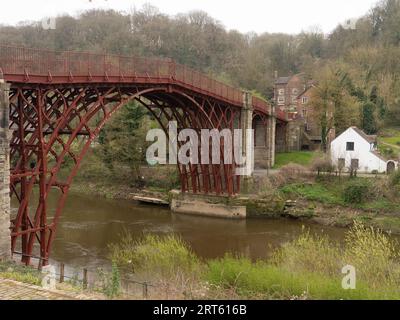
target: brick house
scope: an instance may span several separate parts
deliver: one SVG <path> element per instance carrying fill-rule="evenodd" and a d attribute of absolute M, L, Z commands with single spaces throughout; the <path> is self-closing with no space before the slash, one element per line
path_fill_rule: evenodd
<path fill-rule="evenodd" d="M 313 81 L 307 82 L 302 74 L 291 76 L 277 78 L 275 82 L 274 95 L 274 100 L 277 107 L 287 112 L 292 123 L 291 128 L 299 127 L 295 130 L 297 137 L 297 141 L 292 141 L 290 151 L 308 150 L 314 151 L 320 149 L 322 144 L 321 127 L 315 113 L 317 108 L 311 102 L 315 93 L 316 87 Z M 329 134 L 327 144 L 329 146 L 331 141 L 336 137 L 334 128 Z M 333 112 L 329 112 L 328 117 L 333 117 Z M 290 140 L 294 140 L 294 135 Z"/>
<path fill-rule="evenodd" d="M 275 105 L 282 110 L 288 112 L 290 118 L 294 117 L 297 113 L 297 99 L 300 93 L 306 89 L 306 84 L 302 74 L 298 74 L 293 76 L 283 77 L 277 77 L 275 81 L 274 92 L 274 97 Z"/>

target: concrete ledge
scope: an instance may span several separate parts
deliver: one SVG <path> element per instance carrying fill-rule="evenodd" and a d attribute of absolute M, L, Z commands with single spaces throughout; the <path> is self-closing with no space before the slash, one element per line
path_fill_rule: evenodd
<path fill-rule="evenodd" d="M 169 202 L 162 199 L 150 197 L 147 197 L 136 195 L 134 197 L 133 195 L 133 200 L 144 203 L 146 203 L 158 205 L 168 206 L 169 204 Z"/>
<path fill-rule="evenodd" d="M 209 196 L 190 194 L 182 194 L 177 192 L 173 192 L 171 202 L 171 211 L 175 213 L 202 216 L 221 218 L 230 219 L 246 219 L 247 215 L 247 211 L 246 206 L 234 206 L 217 202 L 222 202 L 220 198 L 219 201 L 215 201 L 218 199 L 213 196 Z"/>

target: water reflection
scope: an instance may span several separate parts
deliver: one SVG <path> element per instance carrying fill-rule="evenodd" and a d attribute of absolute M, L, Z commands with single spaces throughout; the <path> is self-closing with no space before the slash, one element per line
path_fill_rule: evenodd
<path fill-rule="evenodd" d="M 180 215 L 173 214 L 166 208 L 138 204 L 130 201 L 110 200 L 96 198 L 74 194 L 70 194 L 59 225 L 53 247 L 52 259 L 70 265 L 92 269 L 102 266 L 106 262 L 109 244 L 118 241 L 124 230 L 131 232 L 138 237 L 148 232 L 160 235 L 167 234 L 178 234 L 191 245 L 193 249 L 200 257 L 207 258 L 221 257 L 227 252 L 249 256 L 253 259 L 264 258 L 271 254 L 272 249 L 297 237 L 301 232 L 304 223 L 287 220 L 263 220 L 259 219 L 238 221 Z M 317 233 L 324 232 L 335 239 L 342 239 L 345 230 L 333 228 L 328 228 L 317 225 L 307 225 L 312 231 Z M 55 206 L 55 197 L 50 198 L 50 206 Z"/>

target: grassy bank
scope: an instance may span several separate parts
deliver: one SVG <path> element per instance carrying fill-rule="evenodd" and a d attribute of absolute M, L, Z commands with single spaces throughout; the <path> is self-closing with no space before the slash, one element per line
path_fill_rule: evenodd
<path fill-rule="evenodd" d="M 36 269 L 29 267 L 10 262 L 0 262 L 0 278 L 14 280 L 16 281 L 34 285 L 41 285 L 42 279 L 42 274 Z"/>
<path fill-rule="evenodd" d="M 359 220 L 368 225 L 378 227 L 386 231 L 398 234 L 400 233 L 400 204 L 398 196 L 397 187 L 392 185 L 386 177 L 373 179 L 367 178 L 351 178 L 325 177 L 299 183 L 290 183 L 279 188 L 282 195 L 286 200 L 296 201 L 298 203 L 294 210 L 312 212 L 311 217 L 315 222 L 344 227 L 349 226 L 353 220 Z"/>
<path fill-rule="evenodd" d="M 151 277 L 154 285 L 168 284 L 175 293 L 174 297 L 194 299 L 204 298 L 233 299 L 296 299 L 311 300 L 328 299 L 335 300 L 344 299 L 348 300 L 359 299 L 365 300 L 376 299 L 400 299 L 400 290 L 398 286 L 400 279 L 400 266 L 398 244 L 392 241 L 383 233 L 375 229 L 365 227 L 357 222 L 347 233 L 345 245 L 341 246 L 324 236 L 313 236 L 305 229 L 300 237 L 277 250 L 270 260 L 252 261 L 245 257 L 236 257 L 228 255 L 221 259 L 203 261 L 196 256 L 188 245 L 178 238 L 170 236 L 163 238 L 147 235 L 137 240 L 125 235 L 121 242 L 111 246 L 111 258 L 117 266 L 138 276 Z M 355 290 L 343 290 L 342 285 L 342 268 L 349 264 L 356 268 L 357 281 Z"/>
<path fill-rule="evenodd" d="M 295 164 L 290 164 L 281 168 L 278 172 L 268 177 L 255 177 L 248 192 L 254 201 L 261 201 L 265 199 L 278 198 L 288 204 L 280 215 L 298 219 L 310 219 L 318 223 L 335 226 L 344 227 L 350 226 L 354 220 L 359 220 L 368 225 L 378 227 L 386 231 L 400 234 L 400 173 L 397 172 L 390 176 L 382 175 L 367 177 L 350 177 L 346 174 L 341 175 L 325 161 L 317 158 L 313 160 L 313 164 L 307 167 Z M 320 174 L 313 173 L 320 169 Z"/>
<path fill-rule="evenodd" d="M 278 169 L 282 167 L 291 163 L 305 166 L 310 165 L 312 161 L 317 155 L 317 153 L 304 151 L 302 152 L 278 153 L 276 155 L 275 164 L 274 169 Z"/>

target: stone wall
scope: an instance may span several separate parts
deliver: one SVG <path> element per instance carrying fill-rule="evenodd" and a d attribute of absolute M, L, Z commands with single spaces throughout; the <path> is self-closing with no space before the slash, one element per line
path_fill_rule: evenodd
<path fill-rule="evenodd" d="M 287 124 L 283 124 L 279 123 L 276 125 L 275 140 L 275 150 L 278 154 L 279 153 L 287 152 L 287 137 L 286 139 L 287 133 L 286 134 L 287 128 Z"/>
<path fill-rule="evenodd" d="M 287 125 L 287 143 L 286 141 L 287 148 L 286 152 L 291 152 L 300 151 L 301 149 L 301 143 L 303 132 L 303 128 L 302 121 L 296 120 L 292 121 L 290 121 Z"/>
<path fill-rule="evenodd" d="M 9 132 L 8 128 L 9 120 L 9 106 L 8 102 L 9 88 L 7 84 L 0 82 L 0 260 L 9 259 L 11 250 L 10 247 L 10 196 L 9 185 L 10 181 L 9 146 Z"/>

